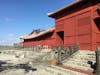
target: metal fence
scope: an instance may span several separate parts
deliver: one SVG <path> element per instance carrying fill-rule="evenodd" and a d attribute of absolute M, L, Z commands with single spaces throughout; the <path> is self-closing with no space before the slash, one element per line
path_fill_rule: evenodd
<path fill-rule="evenodd" d="M 54 60 L 57 60 L 58 65 L 61 65 L 63 60 L 67 59 L 68 58 L 77 51 L 79 50 L 79 47 L 77 46 L 69 46 L 68 48 L 64 49 L 64 46 L 57 46 L 59 47 L 55 47 L 54 51 L 55 49 L 56 58 L 55 56 L 56 59 Z"/>

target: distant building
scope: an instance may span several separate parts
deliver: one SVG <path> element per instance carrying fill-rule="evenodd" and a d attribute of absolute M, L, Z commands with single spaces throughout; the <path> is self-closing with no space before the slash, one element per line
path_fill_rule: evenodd
<path fill-rule="evenodd" d="M 21 39 L 23 39 L 24 40 L 23 45 L 23 47 L 28 47 L 41 46 L 45 46 L 49 48 L 53 47 L 54 45 L 55 47 L 55 34 L 54 30 L 55 32 L 55 28 L 52 28 L 48 29 L 37 34 L 36 32 L 35 34 L 35 32 L 29 35 L 21 37 Z"/>

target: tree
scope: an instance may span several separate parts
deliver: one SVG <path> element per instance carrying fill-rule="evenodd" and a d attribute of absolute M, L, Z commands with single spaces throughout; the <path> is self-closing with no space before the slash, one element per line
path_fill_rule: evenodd
<path fill-rule="evenodd" d="M 41 32 L 41 30 L 39 29 L 34 29 L 36 30 L 32 29 L 34 30 L 28 35 L 34 34 L 32 33 L 37 33 L 37 34 Z"/>

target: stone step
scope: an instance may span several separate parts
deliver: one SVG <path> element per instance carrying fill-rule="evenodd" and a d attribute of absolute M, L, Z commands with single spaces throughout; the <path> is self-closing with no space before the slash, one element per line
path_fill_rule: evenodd
<path fill-rule="evenodd" d="M 78 69 L 84 70 L 88 71 L 86 70 L 93 71 L 93 69 L 89 67 L 82 66 L 74 64 L 67 63 L 69 64 L 64 64 L 62 65 L 67 66 Z"/>
<path fill-rule="evenodd" d="M 78 62 L 68 61 L 67 64 L 74 64 L 87 67 L 90 67 L 90 65 L 86 63 L 82 62 Z"/>
<path fill-rule="evenodd" d="M 70 59 L 68 60 L 64 60 L 63 63 L 68 61 L 77 62 L 87 63 L 89 61 L 85 60 L 75 59 Z M 95 61 L 91 60 L 93 61 L 91 62 L 97 62 Z"/>
<path fill-rule="evenodd" d="M 71 57 L 68 59 L 72 58 L 77 59 L 93 59 L 93 60 L 97 58 L 93 57 L 95 58 L 91 57 L 81 56 L 83 57 L 77 56 L 73 56 L 75 57 Z"/>
<path fill-rule="evenodd" d="M 67 60 L 64 61 L 70 61 L 71 59 L 75 59 L 85 61 L 91 61 L 95 62 L 97 60 L 94 58 L 79 58 L 75 57 L 77 58 L 73 57 L 75 58 L 71 58 Z"/>
<path fill-rule="evenodd" d="M 52 65 L 47 69 L 60 73 L 58 72 L 63 73 L 59 75 L 88 75 L 86 74 L 75 71 L 67 69 L 62 68 L 57 66 Z M 58 75 L 58 74 L 57 73 L 57 75 Z"/>
<path fill-rule="evenodd" d="M 64 62 L 71 61 L 73 60 L 74 61 L 80 62 L 78 61 L 86 62 L 91 61 L 95 63 L 96 62 L 96 58 L 92 58 L 84 57 L 80 58 L 82 57 L 71 57 L 69 58 L 64 60 Z"/>
<path fill-rule="evenodd" d="M 85 56 L 83 55 L 88 56 L 94 56 L 95 58 L 95 54 L 91 54 L 79 53 L 75 53 L 71 56 L 76 56 L 74 55 L 81 56 Z"/>
<path fill-rule="evenodd" d="M 84 70 L 88 70 L 93 71 L 93 70 L 87 62 L 90 61 L 92 61 L 94 64 L 96 62 L 96 58 L 95 53 L 94 51 L 78 51 L 75 53 L 67 59 L 63 61 L 63 65 L 65 66 L 69 66 L 70 67 Z"/>
<path fill-rule="evenodd" d="M 80 54 L 78 53 L 83 54 L 95 54 L 95 51 L 89 51 L 91 52 L 87 51 L 77 51 L 76 53 Z"/>
<path fill-rule="evenodd" d="M 62 63 L 65 64 L 71 64 L 80 66 L 89 67 L 90 67 L 90 65 L 86 63 L 80 62 L 75 62 L 69 61 L 66 63 Z"/>

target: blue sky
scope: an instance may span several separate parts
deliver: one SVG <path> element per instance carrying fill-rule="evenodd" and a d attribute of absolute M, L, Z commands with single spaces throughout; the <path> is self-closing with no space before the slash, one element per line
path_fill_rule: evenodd
<path fill-rule="evenodd" d="M 0 45 L 11 45 L 15 42 L 18 42 L 19 41 L 19 37 L 25 35 L 29 34 L 33 29 L 39 29 L 44 30 L 46 29 L 54 26 L 54 19 L 48 17 L 47 14 L 47 13 L 58 10 L 58 9 L 63 7 L 69 4 L 74 1 L 76 0 L 0 0 Z"/>

